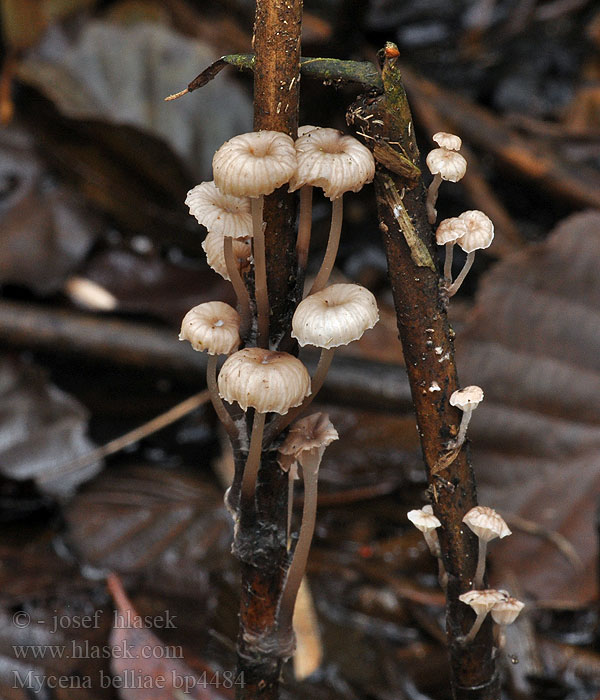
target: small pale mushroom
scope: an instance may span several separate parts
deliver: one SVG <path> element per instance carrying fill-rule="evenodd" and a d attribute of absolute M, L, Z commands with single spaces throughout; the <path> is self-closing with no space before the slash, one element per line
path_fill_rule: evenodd
<path fill-rule="evenodd" d="M 301 189 L 305 194 L 301 198 L 300 220 L 303 224 L 299 231 L 297 248 L 300 268 L 303 273 L 307 258 L 310 232 L 306 227 L 310 222 L 310 214 L 305 211 L 310 205 L 310 199 L 306 187 L 321 187 L 326 197 L 332 200 L 332 214 L 328 244 L 322 263 L 310 293 L 318 292 L 325 287 L 334 264 L 338 249 L 343 217 L 343 193 L 350 191 L 357 192 L 366 184 L 372 181 L 375 173 L 375 163 L 372 153 L 355 138 L 330 128 L 310 129 L 295 141 L 298 166 L 290 181 L 290 191 Z"/>
<path fill-rule="evenodd" d="M 488 542 L 496 538 L 503 538 L 512 534 L 503 518 L 492 508 L 485 506 L 476 506 L 469 510 L 463 518 L 463 522 L 472 530 L 479 539 L 478 562 L 473 584 L 475 588 L 482 586 L 484 577 L 487 546 Z"/>
<path fill-rule="evenodd" d="M 492 222 L 483 212 L 476 210 L 470 210 L 461 214 L 457 217 L 464 222 L 467 228 L 467 233 L 455 242 L 468 254 L 463 268 L 455 280 L 448 289 L 448 296 L 451 297 L 457 292 L 469 271 L 474 261 L 476 250 L 484 249 L 490 246 L 494 237 L 494 226 Z"/>
<path fill-rule="evenodd" d="M 262 348 L 245 348 L 231 355 L 224 363 L 218 378 L 219 396 L 230 403 L 237 402 L 245 412 L 251 407 L 255 409 L 249 450 L 242 481 L 242 499 L 247 502 L 253 498 L 261 453 L 266 413 L 272 412 L 284 415 L 292 408 L 300 405 L 306 396 L 310 394 L 310 375 L 300 360 L 287 353 L 270 351 Z"/>
<path fill-rule="evenodd" d="M 420 509 L 411 510 L 407 513 L 407 517 L 416 528 L 422 532 L 426 543 L 431 554 L 438 559 L 441 555 L 439 540 L 437 536 L 436 529 L 441 526 L 441 522 L 433 513 L 432 507 L 427 505 Z"/>
<path fill-rule="evenodd" d="M 438 132 L 432 136 L 432 140 L 439 146 L 448 150 L 459 151 L 462 146 L 462 141 L 460 137 L 456 135 L 450 133 L 444 132 Z"/>
<path fill-rule="evenodd" d="M 484 590 L 472 590 L 460 595 L 458 599 L 462 602 L 470 606 L 476 613 L 476 619 L 471 629 L 460 641 L 465 644 L 473 641 L 487 615 L 497 604 L 509 598 L 506 592 L 492 589 Z"/>
<path fill-rule="evenodd" d="M 467 162 L 464 157 L 455 151 L 447 148 L 439 148 L 431 150 L 426 158 L 426 163 L 430 171 L 434 176 L 428 190 L 426 205 L 429 223 L 433 225 L 437 217 L 437 212 L 435 206 L 437 200 L 439 188 L 443 180 L 453 182 L 457 182 L 463 178 L 466 172 Z"/>
<path fill-rule="evenodd" d="M 317 413 L 301 419 L 292 425 L 286 438 L 279 450 L 279 463 L 283 468 L 297 462 L 302 468 L 305 491 L 301 527 L 292 562 L 288 570 L 279 605 L 277 616 L 279 636 L 285 639 L 291 634 L 294 605 L 305 570 L 316 521 L 318 472 L 325 448 L 339 437 L 327 414 Z"/>
<path fill-rule="evenodd" d="M 237 311 L 227 304 L 219 301 L 204 303 L 193 307 L 185 316 L 182 322 L 179 340 L 189 340 L 194 350 L 208 353 L 207 372 L 207 384 L 210 394 L 212 403 L 219 418 L 230 436 L 237 436 L 237 431 L 230 415 L 224 406 L 217 390 L 216 371 L 218 355 L 227 355 L 235 351 L 241 343 L 239 332 L 240 326 L 240 317 Z"/>
<path fill-rule="evenodd" d="M 255 291 L 258 321 L 258 346 L 266 347 L 268 343 L 269 319 L 269 307 L 266 272 L 264 226 L 262 213 L 264 196 L 269 194 L 289 181 L 297 168 L 296 153 L 293 140 L 286 134 L 274 131 L 258 131 L 235 136 L 220 147 L 213 157 L 213 175 L 216 186 L 223 192 L 240 197 L 251 197 L 251 203 L 255 273 Z"/>
<path fill-rule="evenodd" d="M 445 245 L 444 279 L 451 282 L 453 255 L 453 249 L 455 244 L 458 239 L 467 234 L 467 227 L 464 221 L 457 217 L 442 220 L 436 231 L 436 241 L 438 245 Z"/>
<path fill-rule="evenodd" d="M 273 424 L 271 437 L 277 434 L 308 406 L 318 393 L 322 386 L 333 358 L 336 348 L 350 343 L 361 338 L 365 331 L 373 327 L 379 320 L 378 307 L 374 296 L 368 289 L 356 284 L 335 284 L 305 298 L 297 307 L 292 320 L 292 337 L 297 339 L 300 346 L 311 345 L 322 349 L 318 365 L 311 383 L 311 393 L 299 408 L 293 410 L 285 419 L 279 419 Z"/>
<path fill-rule="evenodd" d="M 498 646 L 501 650 L 505 644 L 505 633 L 504 628 L 515 621 L 524 607 L 524 603 L 513 597 L 508 597 L 507 599 L 499 602 L 492 608 L 491 613 L 492 618 L 500 629 L 498 642 Z"/>
<path fill-rule="evenodd" d="M 484 396 L 483 390 L 474 384 L 469 386 L 455 391 L 451 394 L 449 401 L 450 405 L 459 408 L 463 413 L 457 437 L 455 441 L 451 445 L 454 450 L 458 448 L 465 442 L 467 430 L 473 412 L 483 400 Z"/>
<path fill-rule="evenodd" d="M 445 591 L 447 584 L 447 575 L 443 564 L 440 545 L 436 530 L 442 524 L 439 520 L 433 513 L 433 509 L 431 505 L 426 505 L 421 509 L 412 510 L 407 513 L 407 517 L 423 534 L 426 543 L 430 552 L 438 561 L 438 578 L 441 586 Z"/>
<path fill-rule="evenodd" d="M 201 183 L 188 192 L 185 202 L 188 206 L 191 215 L 208 230 L 208 235 L 203 244 L 209 265 L 226 279 L 232 282 L 241 311 L 243 330 L 248 327 L 250 319 L 250 300 L 248 292 L 240 273 L 236 260 L 239 256 L 241 245 L 234 243 L 234 240 L 241 239 L 247 242 L 252 236 L 251 200 L 247 197 L 241 197 L 221 192 L 213 181 Z"/>

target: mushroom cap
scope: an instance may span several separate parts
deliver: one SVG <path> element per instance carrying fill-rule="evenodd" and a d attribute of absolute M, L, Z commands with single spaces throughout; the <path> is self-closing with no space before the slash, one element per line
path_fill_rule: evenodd
<path fill-rule="evenodd" d="M 311 381 L 308 372 L 300 360 L 287 353 L 270 351 L 262 348 L 245 348 L 231 355 L 224 363 L 218 377 L 218 388 L 220 396 L 229 403 L 237 402 L 245 412 L 250 407 L 261 413 L 273 412 L 284 415 L 291 408 L 298 406 L 311 391 Z"/>
<path fill-rule="evenodd" d="M 489 541 L 498 537 L 501 539 L 512 534 L 503 518 L 492 508 L 485 506 L 476 506 L 468 511 L 463 518 L 463 522 L 481 539 L 485 541 Z"/>
<path fill-rule="evenodd" d="M 276 189 L 289 181 L 296 169 L 296 153 L 293 140 L 286 134 L 274 131 L 259 131 L 238 135 L 227 141 L 216 151 L 212 162 L 214 181 L 217 187 L 228 194 L 243 197 L 257 197 L 270 194 Z"/>
<path fill-rule="evenodd" d="M 278 461 L 283 471 L 288 471 L 293 463 L 298 462 L 302 465 L 306 457 L 319 456 L 319 461 L 326 447 L 340 437 L 328 417 L 326 413 L 315 413 L 299 420 L 292 424 L 285 440 L 279 449 Z"/>
<path fill-rule="evenodd" d="M 483 212 L 476 210 L 470 210 L 460 214 L 458 218 L 465 222 L 467 229 L 467 233 L 457 240 L 457 244 L 466 252 L 469 253 L 479 249 L 484 249 L 490 246 L 494 237 L 494 227 L 493 223 Z"/>
<path fill-rule="evenodd" d="M 462 142 L 461 138 L 456 135 L 450 133 L 444 132 L 438 132 L 432 136 L 433 141 L 439 146 L 448 150 L 455 151 L 459 151 L 462 146 Z"/>
<path fill-rule="evenodd" d="M 318 129 L 322 128 L 322 127 L 311 125 L 301 125 L 300 127 L 299 125 L 297 132 L 298 138 L 304 136 L 310 132 L 315 130 Z"/>
<path fill-rule="evenodd" d="M 438 245 L 444 245 L 447 243 L 454 242 L 468 233 L 468 230 L 465 222 L 458 217 L 454 217 L 442 220 L 436 231 L 436 241 Z"/>
<path fill-rule="evenodd" d="M 199 224 L 203 225 L 208 231 L 235 238 L 252 236 L 252 224 L 250 200 L 246 197 L 239 197 L 229 194 L 225 194 L 218 189 L 213 181 L 201 183 L 187 193 L 185 203 L 189 208 L 190 214 L 196 218 Z"/>
<path fill-rule="evenodd" d="M 441 526 L 441 523 L 437 517 L 428 511 L 431 506 L 424 506 L 424 508 L 412 510 L 407 513 L 407 518 L 422 532 L 429 532 Z"/>
<path fill-rule="evenodd" d="M 355 138 L 330 128 L 317 128 L 309 131 L 295 141 L 295 145 L 297 153 L 298 167 L 290 181 L 290 191 L 295 191 L 305 185 L 310 185 L 322 188 L 326 197 L 332 200 L 338 198 L 348 191 L 358 192 L 364 185 L 372 181 L 375 173 L 375 163 L 372 153 Z"/>
<path fill-rule="evenodd" d="M 239 334 L 240 322 L 240 317 L 237 311 L 227 304 L 219 301 L 212 301 L 195 306 L 185 316 L 182 322 L 179 340 L 188 340 L 196 351 L 205 351 L 212 355 L 229 354 L 237 349 L 241 342 Z"/>
<path fill-rule="evenodd" d="M 457 182 L 463 178 L 466 172 L 467 162 L 464 157 L 455 151 L 444 148 L 439 148 L 431 150 L 426 158 L 426 163 L 432 174 L 439 174 L 442 179 L 448 181 Z"/>
<path fill-rule="evenodd" d="M 500 591 L 492 589 L 484 590 L 472 590 L 458 596 L 460 601 L 472 607 L 477 615 L 486 614 L 497 604 L 506 600 L 508 596 L 505 591 Z"/>
<path fill-rule="evenodd" d="M 209 232 L 202 244 L 202 247 L 206 254 L 208 265 L 222 277 L 226 280 L 230 280 L 225 261 L 224 250 L 224 236 L 216 232 Z M 234 238 L 232 244 L 234 258 L 239 270 L 248 265 L 252 252 L 251 237 L 244 238 Z"/>
<path fill-rule="evenodd" d="M 474 410 L 484 398 L 484 394 L 482 389 L 475 385 L 471 385 L 453 392 L 450 397 L 449 403 L 463 411 L 469 410 L 470 411 Z"/>
<path fill-rule="evenodd" d="M 491 613 L 492 618 L 497 624 L 504 625 L 512 624 L 520 614 L 521 610 L 525 607 L 524 603 L 513 597 L 508 597 L 507 599 L 499 602 L 492 608 Z"/>
<path fill-rule="evenodd" d="M 305 298 L 297 307 L 292 320 L 292 337 L 296 338 L 301 346 L 310 345 L 327 349 L 349 344 L 362 336 L 365 331 L 373 327 L 379 319 L 377 306 L 375 298 L 369 290 L 357 284 L 335 284 Z"/>

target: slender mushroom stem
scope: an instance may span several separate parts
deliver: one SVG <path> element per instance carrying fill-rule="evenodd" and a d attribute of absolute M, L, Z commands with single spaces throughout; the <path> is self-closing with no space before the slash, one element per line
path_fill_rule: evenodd
<path fill-rule="evenodd" d="M 228 275 L 233 286 L 240 309 L 241 322 L 240 327 L 242 337 L 249 329 L 251 321 L 250 306 L 250 297 L 246 285 L 245 285 L 235 260 L 233 252 L 233 237 L 226 236 L 224 239 L 224 257 Z"/>
<path fill-rule="evenodd" d="M 252 428 L 250 446 L 243 474 L 241 490 L 241 500 L 246 503 L 253 501 L 257 476 L 260 464 L 264 427 L 266 414 L 255 410 Z"/>
<path fill-rule="evenodd" d="M 437 212 L 435 205 L 437 201 L 439 188 L 442 182 L 442 177 L 438 172 L 434 177 L 428 189 L 426 204 L 427 215 L 429 223 L 433 225 L 436 221 L 437 217 Z"/>
<path fill-rule="evenodd" d="M 217 375 L 216 370 L 217 366 L 218 356 L 208 354 L 207 373 L 206 377 L 211 401 L 215 411 L 219 419 L 230 437 L 234 438 L 238 438 L 238 431 L 218 392 L 217 385 Z"/>
<path fill-rule="evenodd" d="M 312 214 L 312 203 L 313 187 L 310 185 L 304 185 L 300 190 L 300 197 L 299 216 L 298 231 L 296 247 L 298 262 L 298 272 L 301 279 L 304 278 L 307 262 L 311 236 Z"/>
<path fill-rule="evenodd" d="M 253 250 L 255 270 L 255 295 L 257 308 L 258 326 L 258 347 L 268 348 L 269 324 L 269 305 L 267 284 L 263 211 L 264 198 L 262 196 L 255 198 L 251 198 L 251 207 L 253 227 Z"/>
<path fill-rule="evenodd" d="M 444 273 L 444 279 L 446 280 L 451 281 L 452 277 L 452 265 L 453 261 L 454 241 L 452 241 L 445 244 L 445 250 Z"/>
<path fill-rule="evenodd" d="M 473 583 L 473 588 L 476 590 L 483 588 L 483 582 L 485 571 L 486 561 L 487 541 L 480 537 L 478 539 L 479 543 L 478 552 L 478 561 Z"/>
<path fill-rule="evenodd" d="M 288 413 L 277 418 L 270 424 L 265 432 L 264 441 L 264 446 L 267 445 L 301 413 L 310 405 L 322 387 L 325 380 L 335 352 L 335 348 L 323 348 L 321 353 L 315 373 L 311 381 L 311 392 L 297 408 L 289 409 Z"/>
<path fill-rule="evenodd" d="M 473 409 L 465 408 L 462 416 L 458 434 L 456 440 L 452 444 L 452 448 L 456 449 L 462 446 L 466 438 L 467 429 L 471 419 L 473 411 Z"/>
<path fill-rule="evenodd" d="M 489 612 L 485 611 L 478 614 L 474 623 L 471 629 L 467 634 L 459 640 L 464 644 L 472 642 L 477 634 L 483 623 L 488 613 Z"/>
<path fill-rule="evenodd" d="M 322 455 L 316 449 L 306 453 L 302 466 L 305 490 L 302 519 L 299 537 L 294 553 L 293 559 L 288 571 L 279 605 L 278 616 L 278 628 L 280 637 L 285 639 L 292 633 L 293 610 L 298 591 L 305 571 L 316 520 L 318 471 Z"/>
<path fill-rule="evenodd" d="M 457 292 L 468 273 L 470 269 L 473 264 L 475 256 L 475 251 L 473 251 L 468 253 L 465 263 L 461 271 L 455 280 L 448 289 L 448 296 L 451 297 Z"/>
<path fill-rule="evenodd" d="M 291 466 L 288 472 L 288 506 L 287 529 L 287 533 L 288 549 L 289 551 L 290 543 L 291 523 L 292 519 L 293 507 L 294 489 L 295 475 L 297 467 Z"/>
<path fill-rule="evenodd" d="M 323 289 L 326 285 L 334 265 L 337 254 L 342 226 L 343 214 L 343 195 L 332 201 L 332 215 L 328 242 L 325 254 L 319 271 L 311 289 L 309 294 L 313 294 Z"/>

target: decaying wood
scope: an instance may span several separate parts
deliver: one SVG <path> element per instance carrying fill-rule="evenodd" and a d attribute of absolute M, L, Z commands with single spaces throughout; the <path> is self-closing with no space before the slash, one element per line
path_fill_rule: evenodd
<path fill-rule="evenodd" d="M 444 563 L 448 576 L 447 601 L 447 631 L 451 662 L 453 693 L 458 700 L 495 700 L 499 695 L 498 678 L 494 663 L 491 624 L 484 625 L 472 644 L 465 645 L 459 640 L 472 625 L 473 612 L 457 596 L 471 588 L 476 558 L 476 539 L 461 525 L 464 514 L 477 503 L 474 477 L 466 446 L 446 461 L 449 444 L 456 435 L 461 417 L 460 413 L 449 404 L 449 396 L 459 387 L 453 348 L 454 334 L 449 325 L 446 311 L 447 301 L 436 264 L 434 239 L 425 208 L 425 191 L 422 181 L 408 180 L 378 163 L 375 180 L 378 209 L 398 323 L 430 487 L 434 511 L 441 522 L 440 537 Z M 420 162 L 413 123 L 397 63 L 397 49 L 388 45 L 383 65 L 384 95 L 363 97 L 349 111 L 348 118 L 369 147 L 381 141 L 394 145 L 418 167 Z"/>

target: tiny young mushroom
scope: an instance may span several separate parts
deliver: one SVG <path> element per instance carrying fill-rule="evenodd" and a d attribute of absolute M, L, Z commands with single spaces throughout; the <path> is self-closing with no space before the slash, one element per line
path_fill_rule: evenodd
<path fill-rule="evenodd" d="M 493 241 L 494 235 L 494 226 L 492 222 L 483 212 L 476 210 L 469 210 L 459 215 L 459 217 L 465 224 L 467 228 L 467 234 L 456 240 L 456 244 L 460 247 L 468 254 L 463 268 L 457 277 L 448 289 L 448 296 L 451 297 L 457 292 L 469 271 L 474 261 L 476 251 L 489 247 Z"/>
<path fill-rule="evenodd" d="M 450 405 L 459 408 L 463 413 L 458 434 L 455 440 L 451 445 L 452 449 L 457 449 L 465 442 L 467 430 L 473 412 L 483 400 L 484 396 L 483 390 L 479 387 L 475 385 L 470 386 L 454 391 L 449 398 Z"/>
<path fill-rule="evenodd" d="M 450 133 L 444 132 L 437 132 L 432 136 L 432 140 L 440 147 L 448 150 L 455 151 L 459 151 L 462 146 L 462 141 L 460 137 L 456 135 Z"/>
<path fill-rule="evenodd" d="M 512 534 L 503 518 L 492 508 L 485 506 L 475 506 L 469 510 L 463 518 L 463 522 L 471 529 L 478 538 L 479 542 L 479 546 L 477 567 L 473 583 L 475 588 L 482 586 L 484 577 L 487 543 L 497 537 L 501 539 Z"/>
<path fill-rule="evenodd" d="M 302 210 L 310 206 L 310 199 L 306 192 L 306 186 L 322 188 L 326 197 L 332 200 L 332 214 L 327 248 L 319 271 L 311 289 L 311 294 L 318 292 L 324 288 L 329 278 L 337 254 L 343 218 L 343 194 L 348 191 L 358 192 L 364 185 L 372 181 L 375 173 L 375 164 L 373 154 L 355 138 L 330 128 L 313 128 L 295 141 L 298 166 L 290 181 L 290 192 L 300 189 L 306 193 L 301 200 L 300 220 L 305 224 L 298 233 L 298 253 L 300 269 L 306 264 L 310 231 L 306 231 L 306 222 L 310 222 L 310 214 Z"/>
<path fill-rule="evenodd" d="M 407 513 L 407 517 L 423 534 L 426 543 L 430 552 L 438 561 L 438 578 L 441 586 L 445 589 L 447 584 L 447 577 L 441 556 L 441 551 L 436 529 L 441 526 L 441 522 L 433 513 L 433 509 L 431 505 L 426 505 L 421 509 L 412 510 Z"/>
<path fill-rule="evenodd" d="M 524 607 L 524 603 L 513 597 L 507 597 L 506 599 L 497 603 L 491 610 L 491 615 L 493 620 L 500 628 L 498 643 L 498 648 L 503 649 L 505 642 L 505 635 L 504 628 L 515 621 Z"/>
<path fill-rule="evenodd" d="M 227 355 L 235 351 L 241 343 L 239 332 L 240 326 L 240 317 L 237 311 L 227 304 L 219 301 L 204 303 L 193 307 L 185 316 L 182 322 L 179 340 L 188 340 L 195 351 L 204 351 L 208 352 L 207 375 L 207 383 L 212 403 L 219 418 L 230 436 L 237 436 L 237 431 L 231 417 L 222 402 L 217 389 L 216 371 L 218 355 Z"/>
<path fill-rule="evenodd" d="M 271 351 L 260 348 L 245 348 L 231 355 L 224 363 L 218 378 L 219 395 L 229 403 L 237 402 L 245 412 L 250 407 L 255 409 L 249 450 L 242 481 L 241 496 L 243 501 L 248 502 L 254 497 L 256 479 L 259 467 L 266 413 L 272 412 L 282 415 L 288 413 L 289 409 L 300 405 L 306 396 L 310 394 L 310 376 L 301 361 L 288 353 Z"/>
<path fill-rule="evenodd" d="M 292 562 L 287 573 L 279 605 L 277 616 L 279 635 L 282 640 L 288 639 L 291 634 L 294 605 L 306 566 L 316 520 L 318 472 L 325 448 L 339 437 L 327 414 L 316 413 L 301 419 L 294 423 L 279 450 L 279 464 L 287 471 L 293 463 L 299 463 L 302 469 L 305 491 L 301 527 Z"/>
<path fill-rule="evenodd" d="M 473 608 L 476 614 L 476 619 L 471 629 L 460 641 L 465 644 L 471 642 L 475 637 L 489 612 L 499 603 L 507 599 L 508 595 L 505 591 L 500 591 L 492 589 L 484 590 L 472 590 L 460 595 L 457 599 Z"/>
<path fill-rule="evenodd" d="M 457 217 L 445 219 L 438 225 L 436 232 L 436 241 L 438 245 L 445 245 L 444 278 L 446 281 L 451 282 L 453 255 L 453 251 L 456 241 L 467 233 L 467 228 L 465 222 L 461 219 Z"/>
<path fill-rule="evenodd" d="M 258 131 L 235 136 L 220 147 L 213 157 L 213 175 L 216 186 L 223 192 L 240 197 L 250 197 L 252 220 L 255 274 L 255 292 L 258 321 L 258 345 L 265 348 L 268 344 L 269 314 L 269 306 L 266 271 L 263 207 L 264 196 L 269 194 L 289 181 L 297 168 L 296 153 L 293 140 L 286 134 L 274 131 Z"/>
<path fill-rule="evenodd" d="M 207 255 L 208 264 L 223 277 L 232 282 L 241 311 L 242 318 L 241 325 L 244 330 L 248 327 L 250 320 L 250 298 L 246 287 L 240 274 L 239 266 L 236 261 L 240 258 L 244 247 L 250 248 L 248 240 L 252 235 L 251 200 L 247 197 L 241 197 L 221 192 L 213 181 L 201 183 L 188 192 L 185 202 L 190 212 L 208 231 L 208 235 L 203 243 L 203 248 Z M 242 245 L 239 240 L 245 241 Z"/>
<path fill-rule="evenodd" d="M 239 297 L 236 286 L 231 277 L 225 258 L 225 252 L 224 243 L 227 239 L 217 232 L 209 232 L 202 243 L 202 247 L 206 255 L 206 259 L 208 264 L 215 272 L 228 281 L 232 281 L 239 302 Z M 252 250 L 251 237 L 244 238 L 227 238 L 231 243 L 231 251 L 235 267 L 239 274 L 249 266 Z M 244 289 L 247 296 L 247 291 L 244 285 Z"/>
<path fill-rule="evenodd" d="M 433 225 L 437 217 L 437 212 L 435 206 L 437 200 L 439 188 L 443 180 L 453 182 L 457 182 L 463 178 L 466 172 L 467 162 L 464 157 L 455 151 L 445 147 L 441 147 L 431 150 L 426 158 L 426 163 L 430 171 L 434 177 L 428 189 L 426 206 L 429 223 Z"/>
<path fill-rule="evenodd" d="M 297 307 L 292 320 L 292 337 L 297 339 L 300 346 L 310 345 L 321 348 L 321 354 L 316 371 L 311 383 L 311 393 L 298 408 L 291 411 L 285 418 L 276 420 L 269 428 L 269 436 L 273 437 L 291 422 L 301 411 L 305 410 L 321 389 L 337 347 L 348 344 L 361 338 L 365 331 L 373 327 L 379 320 L 378 307 L 374 296 L 368 289 L 356 284 L 335 284 L 305 298 Z"/>

